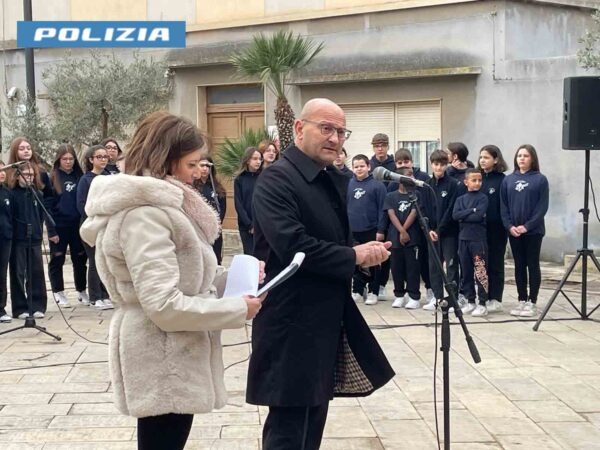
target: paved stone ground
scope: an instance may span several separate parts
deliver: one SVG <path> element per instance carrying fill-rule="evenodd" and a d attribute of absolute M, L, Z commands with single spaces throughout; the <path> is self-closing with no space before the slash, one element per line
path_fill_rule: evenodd
<path fill-rule="evenodd" d="M 463 450 L 503 449 L 513 450 L 600 449 L 600 324 L 593 321 L 553 321 L 548 319 L 578 317 L 564 299 L 558 298 L 538 333 L 532 331 L 532 323 L 522 320 L 504 323 L 512 317 L 505 313 L 467 321 L 484 361 L 476 365 L 471 360 L 460 327 L 452 326 L 451 381 L 452 448 Z M 46 318 L 37 322 L 63 338 L 60 343 L 30 329 L 0 336 L 0 448 L 4 450 L 41 449 L 47 450 L 136 449 L 135 419 L 119 415 L 111 403 L 111 386 L 108 379 L 106 346 L 87 342 L 70 331 L 53 304 Z M 441 356 L 435 346 L 432 314 L 425 311 L 392 310 L 390 301 L 371 307 L 360 306 L 369 324 L 376 327 L 391 325 L 395 327 L 374 331 L 397 373 L 393 381 L 369 398 L 336 400 L 332 402 L 322 449 L 436 449 L 433 392 L 434 355 L 439 354 L 437 387 L 441 436 L 442 421 Z M 229 404 L 222 410 L 209 414 L 196 416 L 187 449 L 257 449 L 266 410 L 243 403 L 247 362 L 242 362 L 226 370 L 226 381 L 230 396 Z M 111 313 L 79 306 L 64 312 L 72 327 L 89 340 L 105 341 Z M 544 267 L 544 285 L 539 303 L 545 304 L 563 268 Z M 248 344 L 224 349 L 226 366 L 248 357 Z M 224 343 L 247 342 L 249 328 L 224 332 Z M 505 301 L 508 310 L 516 302 L 514 286 L 508 283 Z M 600 298 L 597 292 L 589 297 L 590 303 L 597 304 Z M 577 297 L 578 284 L 572 284 L 573 298 Z M 0 332 L 20 322 L 0 326 Z M 68 282 L 70 296 L 74 297 L 73 284 Z M 54 367 L 33 367 L 65 363 Z M 598 284 L 591 285 L 598 292 Z"/>

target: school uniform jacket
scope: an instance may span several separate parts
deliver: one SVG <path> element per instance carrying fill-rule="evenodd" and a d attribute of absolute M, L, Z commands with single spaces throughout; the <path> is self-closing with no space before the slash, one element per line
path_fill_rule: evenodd
<path fill-rule="evenodd" d="M 350 247 L 351 239 L 345 201 L 348 182 L 346 177 L 332 166 L 324 170 L 295 146 L 289 146 L 279 161 L 261 174 L 254 193 L 255 256 L 266 261 L 267 280 L 289 264 L 297 251 L 307 254 L 303 264 L 293 277 L 271 291 L 253 323 L 252 350 L 248 372 L 247 401 L 252 404 L 276 406 L 302 406 L 321 405 L 336 396 L 351 395 L 355 396 L 368 395 L 391 379 L 394 374 L 383 353 L 351 297 L 351 281 L 355 268 L 355 251 Z M 354 362 L 355 382 L 335 364 L 339 352 Z"/>

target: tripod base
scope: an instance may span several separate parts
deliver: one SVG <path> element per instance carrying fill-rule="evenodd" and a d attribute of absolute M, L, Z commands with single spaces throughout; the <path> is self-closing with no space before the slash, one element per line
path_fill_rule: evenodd
<path fill-rule="evenodd" d="M 33 328 L 49 336 L 58 341 L 61 341 L 61 337 L 53 334 L 47 331 L 46 328 L 37 325 L 35 320 L 36 319 L 30 316 L 25 319 L 24 325 L 17 327 L 1 332 L 0 331 L 0 335 L 2 335 L 19 330 L 29 328 Z"/>
<path fill-rule="evenodd" d="M 588 313 L 586 308 L 587 298 L 587 258 L 591 259 L 600 274 L 600 264 L 594 253 L 591 249 L 584 248 L 577 251 L 577 255 L 571 263 L 561 281 L 551 297 L 533 328 L 534 332 L 538 330 L 541 323 L 544 319 L 560 292 L 579 315 L 582 320 L 586 320 L 590 318 L 593 313 L 600 307 L 600 304 Z M 582 305 L 581 310 L 576 306 L 564 292 L 563 288 L 580 259 L 582 259 Z"/>

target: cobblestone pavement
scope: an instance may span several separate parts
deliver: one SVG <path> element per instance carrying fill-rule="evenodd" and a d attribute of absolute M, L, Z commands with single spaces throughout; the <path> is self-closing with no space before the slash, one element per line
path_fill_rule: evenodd
<path fill-rule="evenodd" d="M 459 326 L 452 326 L 451 379 L 451 416 L 452 448 L 463 450 L 503 449 L 517 450 L 600 449 L 600 324 L 594 321 L 581 321 L 564 299 L 558 298 L 538 332 L 532 332 L 532 322 L 512 318 L 507 312 L 476 319 L 468 316 L 467 323 L 481 354 L 482 363 L 473 364 Z M 30 329 L 0 336 L 0 448 L 4 450 L 39 449 L 49 450 L 136 449 L 135 420 L 118 414 L 111 402 L 111 386 L 108 378 L 106 345 L 88 343 L 70 331 L 54 304 L 39 324 L 62 336 L 60 343 Z M 439 354 L 437 388 L 440 430 L 442 436 L 441 354 L 436 349 L 432 313 L 422 310 L 391 309 L 391 301 L 383 301 L 372 307 L 361 305 L 361 309 L 397 373 L 393 381 L 370 397 L 359 399 L 340 399 L 332 401 L 322 449 L 436 449 L 433 390 L 434 355 Z M 187 449 L 258 449 L 266 409 L 244 403 L 247 361 L 228 368 L 225 381 L 231 398 L 225 408 L 210 414 L 196 416 Z M 91 340 L 106 342 L 108 325 L 112 312 L 78 306 L 63 312 L 74 330 Z M 225 364 L 229 365 L 248 358 L 248 344 L 225 348 Z M 237 343 L 249 340 L 249 328 L 224 332 L 224 343 Z M 562 270 L 544 266 L 544 287 L 553 287 Z M 514 285 L 507 284 L 505 300 L 507 310 L 516 303 Z M 542 307 L 552 293 L 551 289 L 543 289 L 539 300 Z M 579 305 L 578 284 L 570 284 L 574 302 Z M 68 276 L 68 293 L 74 303 L 72 276 Z M 21 322 L 15 319 L 12 324 L 0 324 L 0 332 Z M 600 297 L 597 293 L 588 297 L 590 304 L 597 304 Z M 552 321 L 556 318 L 569 318 L 574 320 Z"/>

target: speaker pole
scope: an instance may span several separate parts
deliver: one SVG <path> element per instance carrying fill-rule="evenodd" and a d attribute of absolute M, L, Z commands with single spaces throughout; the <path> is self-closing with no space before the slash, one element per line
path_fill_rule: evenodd
<path fill-rule="evenodd" d="M 588 244 L 589 226 L 588 222 L 589 216 L 589 197 L 590 175 L 590 148 L 585 149 L 585 171 L 584 194 L 584 207 L 578 211 L 583 215 L 583 237 L 582 248 L 578 249 L 576 258 L 571 263 L 558 286 L 551 297 L 533 328 L 534 332 L 538 330 L 541 323 L 552 306 L 559 293 L 563 295 L 580 316 L 581 320 L 587 320 L 600 307 L 599 303 L 588 315 L 587 310 L 587 259 L 590 258 L 600 274 L 600 264 L 597 259 L 592 250 L 588 248 Z M 564 292 L 563 288 L 572 272 L 575 268 L 580 258 L 582 262 L 581 306 L 581 310 L 579 310 Z"/>

